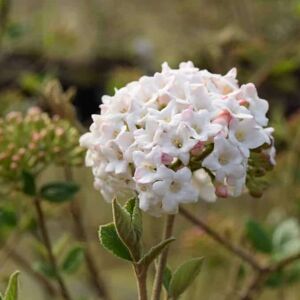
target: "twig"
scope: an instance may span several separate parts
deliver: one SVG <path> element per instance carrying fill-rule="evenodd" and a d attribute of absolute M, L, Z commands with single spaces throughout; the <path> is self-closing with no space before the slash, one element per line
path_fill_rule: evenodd
<path fill-rule="evenodd" d="M 77 238 L 85 244 L 85 259 L 88 270 L 90 275 L 90 279 L 99 297 L 108 300 L 110 299 L 109 295 L 104 282 L 97 268 L 97 265 L 93 257 L 93 255 L 89 245 L 89 239 L 84 226 L 83 219 L 80 206 L 78 199 L 74 199 L 70 205 L 70 209 L 73 219 L 75 227 L 75 231 Z M 69 181 L 73 181 L 73 174 L 71 168 L 66 165 L 64 169 L 65 171 L 65 178 Z"/>
<path fill-rule="evenodd" d="M 166 265 L 169 247 L 167 247 L 162 253 L 159 258 L 155 277 L 154 282 L 152 296 L 151 300 L 159 300 L 160 298 L 161 291 L 162 287 L 163 273 Z M 172 234 L 174 223 L 175 215 L 168 215 L 167 218 L 164 230 L 163 236 L 163 240 L 170 238 Z"/>
<path fill-rule="evenodd" d="M 252 255 L 248 253 L 243 249 L 233 244 L 227 239 L 222 236 L 217 232 L 215 231 L 207 224 L 203 221 L 199 219 L 194 216 L 184 208 L 180 207 L 179 212 L 180 210 L 180 214 L 190 221 L 192 223 L 197 226 L 205 232 L 212 238 L 228 250 L 239 257 L 244 261 L 248 263 L 254 270 L 259 271 L 265 269 L 256 260 Z"/>
<path fill-rule="evenodd" d="M 51 263 L 53 270 L 55 274 L 55 277 L 60 288 L 60 290 L 62 297 L 66 300 L 71 300 L 71 297 L 67 289 L 64 281 L 58 269 L 56 259 L 53 253 L 52 246 L 47 228 L 46 226 L 44 214 L 41 205 L 39 197 L 35 197 L 34 200 L 34 205 L 37 213 L 38 221 L 38 222 L 44 242 L 49 258 L 50 263 Z"/>

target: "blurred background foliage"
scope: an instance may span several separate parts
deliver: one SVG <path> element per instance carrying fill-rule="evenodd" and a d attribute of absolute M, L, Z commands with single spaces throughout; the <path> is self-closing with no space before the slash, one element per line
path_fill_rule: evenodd
<path fill-rule="evenodd" d="M 256 199 L 246 196 L 238 199 L 220 200 L 215 204 L 200 203 L 192 208 L 223 235 L 247 248 L 263 261 L 277 260 L 300 250 L 300 5 L 300 0 L 168 0 L 162 1 L 118 0 L 0 0 L 0 116 L 4 117 L 11 111 L 25 111 L 34 105 L 51 115 L 59 115 L 82 132 L 91 123 L 90 115 L 97 112 L 103 94 L 112 94 L 118 88 L 144 74 L 152 74 L 166 60 L 173 68 L 181 61 L 192 60 L 196 66 L 225 74 L 231 67 L 237 67 L 240 83 L 252 81 L 258 86 L 260 96 L 270 102 L 270 119 L 275 132 L 278 155 L 276 168 L 269 176 L 269 186 L 262 198 Z M 15 268 L 22 268 L 21 299 L 47 299 L 43 291 L 26 266 L 14 255 L 22 254 L 32 265 L 32 269 L 51 278 L 51 271 L 44 260 L 46 251 L 40 246 L 34 213 L 28 204 L 27 197 L 14 191 L 7 194 L 0 190 L 0 287 Z M 186 293 L 183 299 L 232 300 L 251 275 L 251 270 L 214 243 L 210 238 L 178 217 L 176 228 L 177 242 L 172 248 L 171 268 L 185 257 L 204 255 L 206 259 L 204 270 L 192 289 Z M 98 226 L 111 220 L 110 206 L 104 203 L 99 194 L 93 189 L 91 172 L 83 167 L 78 167 L 73 170 L 75 181 L 82 185 L 78 197 L 93 256 L 112 293 L 114 299 L 130 300 L 135 299 L 135 283 L 126 264 L 113 258 L 99 246 L 97 235 Z M 79 296 L 75 299 L 98 299 L 87 280 L 88 276 L 86 268 L 81 265 L 83 245 L 75 237 L 69 204 L 45 203 L 49 227 L 57 256 L 64 258 L 68 254 L 75 256 L 76 265 L 66 265 L 66 278 L 73 294 Z M 300 263 L 293 265 L 282 274 L 276 274 L 269 279 L 261 299 L 299 300 L 300 280 Z M 162 227 L 156 219 L 145 216 L 147 240 L 150 245 L 157 241 Z M 40 183 L 64 179 L 63 170 L 60 166 L 50 166 L 41 174 Z"/>

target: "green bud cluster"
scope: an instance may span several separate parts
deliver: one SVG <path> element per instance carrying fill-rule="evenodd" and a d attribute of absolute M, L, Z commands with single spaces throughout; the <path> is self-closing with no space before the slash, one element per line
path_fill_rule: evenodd
<path fill-rule="evenodd" d="M 1 184 L 18 184 L 24 172 L 29 172 L 35 176 L 45 169 L 49 164 L 60 165 L 79 166 L 83 164 L 84 156 L 84 150 L 78 145 L 79 132 L 67 121 L 55 116 L 51 118 L 48 114 L 41 112 L 39 108 L 30 108 L 26 114 L 18 112 L 11 112 L 4 117 L 0 119 L 0 178 Z"/>

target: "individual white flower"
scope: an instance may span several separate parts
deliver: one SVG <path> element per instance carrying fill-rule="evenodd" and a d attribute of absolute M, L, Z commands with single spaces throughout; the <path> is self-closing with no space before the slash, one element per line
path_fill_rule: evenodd
<path fill-rule="evenodd" d="M 267 101 L 258 97 L 256 88 L 255 88 L 254 84 L 250 83 L 249 84 L 243 85 L 242 84 L 241 89 L 240 98 L 247 101 L 249 104 L 249 109 L 251 113 L 254 117 L 258 124 L 262 126 L 266 126 L 268 122 L 268 118 L 266 116 L 269 106 Z"/>
<path fill-rule="evenodd" d="M 198 190 L 200 198 L 208 202 L 212 202 L 216 201 L 216 199 L 215 188 L 209 175 L 204 169 L 199 169 L 193 173 L 193 183 L 196 189 Z"/>
<path fill-rule="evenodd" d="M 190 108 L 185 110 L 181 113 L 181 120 L 183 121 L 192 128 L 192 137 L 199 141 L 207 141 L 210 137 L 214 136 L 219 132 L 221 131 L 222 127 L 222 126 L 218 124 L 214 124 L 210 122 L 210 113 L 206 110 L 200 110 L 196 112 Z"/>
<path fill-rule="evenodd" d="M 270 139 L 262 127 L 257 124 L 254 119 L 245 119 L 240 121 L 235 119 L 231 121 L 230 125 L 229 136 L 230 141 L 235 145 L 237 145 L 245 157 L 249 157 L 251 149 L 255 149 L 264 144 L 265 143 L 270 143 Z"/>
<path fill-rule="evenodd" d="M 188 164 L 190 156 L 189 151 L 194 147 L 197 142 L 193 137 L 193 132 L 190 127 L 183 123 L 178 123 L 176 122 L 169 125 L 165 125 L 160 127 L 160 134 L 155 138 L 156 144 L 160 146 L 163 152 L 180 159 L 184 165 Z"/>
<path fill-rule="evenodd" d="M 237 147 L 232 144 L 229 140 L 221 136 L 214 138 L 214 148 L 211 154 L 206 157 L 203 161 L 202 165 L 210 170 L 215 173 L 217 180 L 219 181 L 223 180 L 227 176 L 234 176 L 237 178 L 241 176 L 244 172 L 244 167 L 242 163 L 244 159 L 241 153 Z"/>
<path fill-rule="evenodd" d="M 153 184 L 153 192 L 160 197 L 162 204 L 162 209 L 168 213 L 176 213 L 178 209 L 178 205 L 181 203 L 188 203 L 197 201 L 198 194 L 196 190 L 192 184 L 192 174 L 190 170 L 186 167 L 180 169 L 176 172 L 166 167 L 162 166 L 156 171 L 159 173 L 160 179 Z"/>

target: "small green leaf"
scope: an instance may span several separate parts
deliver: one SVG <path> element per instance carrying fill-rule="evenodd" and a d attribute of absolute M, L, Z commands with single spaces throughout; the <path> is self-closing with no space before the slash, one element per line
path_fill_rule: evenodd
<path fill-rule="evenodd" d="M 203 258 L 195 258 L 190 260 L 189 260 L 178 267 L 175 271 L 170 282 L 169 287 L 169 296 L 175 298 L 173 299 L 178 299 L 178 298 L 191 284 L 194 281 L 198 275 L 201 269 L 203 261 Z"/>
<path fill-rule="evenodd" d="M 143 229 L 142 224 L 142 215 L 138 205 L 138 200 L 136 197 L 132 197 L 134 198 L 129 199 L 124 206 L 124 207 L 130 215 L 131 217 L 131 221 L 135 232 L 139 241 L 140 237 L 141 239 Z"/>
<path fill-rule="evenodd" d="M 10 277 L 8 285 L 4 296 L 3 300 L 17 300 L 18 298 L 18 281 L 19 271 L 15 271 Z"/>
<path fill-rule="evenodd" d="M 169 287 L 172 277 L 172 273 L 171 269 L 167 266 L 166 266 L 163 273 L 163 285 L 167 292 L 169 291 Z"/>
<path fill-rule="evenodd" d="M 23 171 L 22 174 L 22 184 L 23 182 L 22 190 L 25 194 L 31 196 L 35 196 L 36 194 L 36 184 L 34 175 L 26 171 Z"/>
<path fill-rule="evenodd" d="M 0 226 L 15 227 L 17 224 L 17 216 L 14 210 L 3 207 L 1 208 L 0 209 Z"/>
<path fill-rule="evenodd" d="M 131 216 L 125 208 L 124 208 L 114 199 L 112 204 L 113 208 L 113 216 L 115 227 L 119 237 L 129 250 L 131 254 L 135 261 L 138 261 L 140 258 L 141 249 L 140 248 L 139 237 L 139 233 L 135 230 L 135 226 L 132 224 L 132 220 Z"/>
<path fill-rule="evenodd" d="M 57 277 L 55 271 L 50 263 L 43 261 L 38 261 L 33 264 L 33 268 L 37 271 L 41 273 L 45 276 L 52 279 Z"/>
<path fill-rule="evenodd" d="M 172 242 L 175 241 L 175 238 L 173 237 L 170 238 L 165 240 L 161 242 L 155 246 L 150 249 L 143 257 L 138 263 L 142 265 L 149 266 L 157 257 L 165 248 L 167 246 Z"/>
<path fill-rule="evenodd" d="M 99 239 L 103 247 L 110 252 L 116 256 L 122 259 L 124 259 L 128 261 L 132 261 L 132 259 L 130 253 L 128 249 L 123 243 L 120 239 L 118 235 L 114 224 L 110 222 L 110 224 L 100 226 L 99 231 Z"/>
<path fill-rule="evenodd" d="M 84 249 L 80 246 L 76 246 L 70 250 L 67 254 L 62 264 L 61 268 L 65 273 L 69 274 L 73 273 L 78 270 L 78 269 L 80 265 L 84 259 Z"/>
<path fill-rule="evenodd" d="M 42 187 L 40 191 L 41 196 L 46 200 L 50 202 L 56 203 L 60 203 L 65 202 L 71 200 L 74 196 L 79 190 L 79 186 L 76 183 L 72 182 L 52 182 L 54 183 L 47 184 Z"/>
<path fill-rule="evenodd" d="M 271 253 L 272 251 L 272 243 L 271 239 L 269 235 L 261 225 L 253 220 L 249 220 L 246 224 L 246 234 L 249 239 L 256 250 L 257 250 L 264 253 Z"/>

